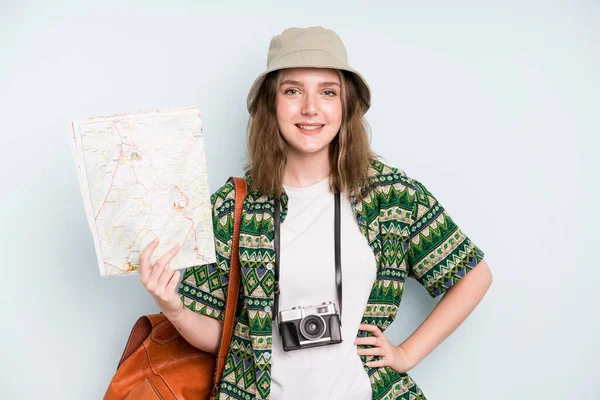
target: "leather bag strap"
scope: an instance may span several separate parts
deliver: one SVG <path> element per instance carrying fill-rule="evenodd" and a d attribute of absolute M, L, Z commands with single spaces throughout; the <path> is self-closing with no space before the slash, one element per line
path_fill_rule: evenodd
<path fill-rule="evenodd" d="M 244 178 L 230 177 L 228 181 L 233 179 L 235 187 L 235 198 L 234 227 L 230 257 L 229 279 L 222 335 L 218 354 L 216 362 L 215 376 L 213 390 L 213 398 L 218 391 L 224 370 L 225 362 L 229 349 L 234 326 L 234 322 L 239 292 L 241 273 L 239 259 L 239 240 L 240 230 L 244 200 L 247 193 L 247 185 Z"/>

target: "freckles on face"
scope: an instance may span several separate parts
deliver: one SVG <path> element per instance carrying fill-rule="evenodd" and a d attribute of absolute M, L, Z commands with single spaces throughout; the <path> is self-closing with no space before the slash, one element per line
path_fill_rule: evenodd
<path fill-rule="evenodd" d="M 281 78 L 276 98 L 276 111 L 279 130 L 284 139 L 291 147 L 292 151 L 308 154 L 325 150 L 338 133 L 341 125 L 342 117 L 341 90 L 339 77 L 334 70 L 326 69 L 303 68 L 285 70 Z"/>

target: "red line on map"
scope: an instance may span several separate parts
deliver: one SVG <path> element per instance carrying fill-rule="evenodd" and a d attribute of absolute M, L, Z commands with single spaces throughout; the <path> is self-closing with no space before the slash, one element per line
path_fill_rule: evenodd
<path fill-rule="evenodd" d="M 185 206 L 188 206 L 190 204 L 189 197 L 183 192 L 179 191 L 181 195 L 185 198 Z"/>
<path fill-rule="evenodd" d="M 121 138 L 120 153 L 117 159 L 117 163 L 112 179 L 110 187 L 107 193 L 103 203 L 95 217 L 96 220 L 105 205 L 107 201 L 107 199 L 112 190 L 114 182 L 115 177 L 118 169 L 120 159 L 123 153 L 123 142 L 122 137 L 114 121 L 112 121 L 113 125 L 114 125 L 115 129 Z"/>
<path fill-rule="evenodd" d="M 144 185 L 139 179 L 135 171 L 135 169 L 136 168 L 132 167 L 131 168 L 136 178 L 136 181 L 147 191 L 149 191 L 149 189 L 144 186 Z"/>
<path fill-rule="evenodd" d="M 150 207 L 150 211 L 148 214 L 148 216 L 142 227 L 143 228 L 140 228 L 129 246 L 130 247 L 132 247 L 133 243 L 135 243 L 139 236 L 141 232 L 145 229 L 152 214 L 152 207 L 144 203 L 143 199 L 143 195 L 142 198 L 142 204 L 146 206 Z M 129 259 L 130 253 L 129 253 L 127 258 Z M 143 249 L 140 249 L 140 254 L 142 250 L 143 252 Z"/>
<path fill-rule="evenodd" d="M 187 217 L 183 217 L 191 222 L 191 226 L 187 233 L 182 245 L 186 243 L 187 243 L 188 238 L 192 229 L 194 232 L 194 243 L 195 241 L 194 251 L 201 257 L 198 251 L 197 238 L 196 233 L 193 227 L 194 227 L 194 222 L 191 218 Z M 186 208 L 189 204 L 189 198 L 185 193 L 181 191 L 177 185 L 173 186 L 185 200 L 185 206 Z"/>
<path fill-rule="evenodd" d="M 184 243 L 187 242 L 187 237 L 189 237 L 190 232 L 194 231 L 194 240 L 195 244 L 194 251 L 198 256 L 202 257 L 198 250 L 197 237 L 196 232 L 194 228 L 194 221 L 189 217 L 184 217 L 187 219 L 191 222 L 191 226 L 190 229 L 187 234 Z"/>
<path fill-rule="evenodd" d="M 121 272 L 125 272 L 124 268 L 119 267 L 113 264 L 106 262 L 104 262 L 104 264 L 118 269 Z"/>

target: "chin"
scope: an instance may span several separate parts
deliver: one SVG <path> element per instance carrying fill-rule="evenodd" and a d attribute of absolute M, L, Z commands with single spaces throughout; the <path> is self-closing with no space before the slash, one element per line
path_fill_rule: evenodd
<path fill-rule="evenodd" d="M 324 146 L 316 147 L 312 147 L 293 145 L 293 144 L 289 146 L 292 147 L 293 151 L 300 154 L 310 155 L 311 154 L 317 154 L 321 152 L 329 150 L 328 149 L 328 145 Z"/>
<path fill-rule="evenodd" d="M 284 139 L 292 150 L 297 153 L 307 154 L 315 154 L 320 153 L 324 151 L 328 151 L 329 146 L 331 142 L 335 137 L 335 135 L 328 135 L 328 132 L 323 132 L 319 134 L 312 137 L 308 137 L 303 135 L 297 136 L 298 135 L 293 135 L 290 140 Z M 328 136 L 328 140 L 323 141 L 324 136 Z"/>

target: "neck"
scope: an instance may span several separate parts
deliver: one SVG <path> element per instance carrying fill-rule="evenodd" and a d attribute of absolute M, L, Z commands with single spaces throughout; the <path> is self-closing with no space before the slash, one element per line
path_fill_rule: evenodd
<path fill-rule="evenodd" d="M 311 154 L 299 153 L 288 151 L 286 164 L 283 176 L 283 184 L 292 187 L 305 187 L 310 186 L 321 181 L 330 175 L 331 170 L 328 150 L 326 147 L 322 152 Z"/>

